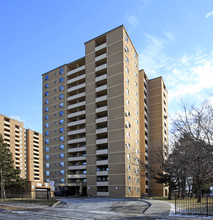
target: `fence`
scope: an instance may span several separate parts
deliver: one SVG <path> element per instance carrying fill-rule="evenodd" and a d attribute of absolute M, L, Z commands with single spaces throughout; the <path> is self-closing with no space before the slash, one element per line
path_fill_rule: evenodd
<path fill-rule="evenodd" d="M 46 190 L 36 190 L 32 191 L 21 189 L 16 190 L 14 189 L 8 189 L 6 190 L 5 191 L 5 195 L 7 199 L 16 199 L 20 200 L 33 199 L 52 199 L 54 197 L 54 193 L 52 191 Z"/>
<path fill-rule="evenodd" d="M 195 215 L 200 215 L 213 216 L 213 198 L 212 196 L 208 196 L 202 197 L 201 202 L 197 202 L 197 199 L 195 198 L 185 197 L 184 199 L 180 198 L 177 198 L 175 195 L 175 214 Z"/>

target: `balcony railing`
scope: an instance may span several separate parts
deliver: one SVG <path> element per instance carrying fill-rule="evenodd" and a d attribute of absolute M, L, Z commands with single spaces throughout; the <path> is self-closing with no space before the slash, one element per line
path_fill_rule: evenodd
<path fill-rule="evenodd" d="M 72 83 L 80 80 L 85 78 L 85 74 L 78 76 L 67 81 L 67 84 L 71 84 Z"/>
<path fill-rule="evenodd" d="M 67 75 L 68 76 L 83 70 L 85 69 L 85 65 L 81 66 L 68 72 Z"/>
<path fill-rule="evenodd" d="M 84 97 L 85 96 L 85 92 L 83 92 L 69 97 L 68 96 L 67 101 L 69 101 L 77 99 L 81 97 Z"/>
<path fill-rule="evenodd" d="M 86 139 L 84 136 L 83 138 L 79 138 L 68 140 L 68 144 L 72 144 L 76 143 L 85 142 L 86 140 Z"/>
<path fill-rule="evenodd" d="M 95 52 L 100 50 L 104 48 L 106 48 L 107 44 L 105 43 L 104 43 L 96 47 L 95 48 Z"/>
<path fill-rule="evenodd" d="M 68 157 L 68 161 L 85 161 L 86 160 L 86 156 L 78 156 L 74 157 Z"/>
<path fill-rule="evenodd" d="M 81 147 L 71 148 L 68 149 L 68 153 L 78 152 L 85 151 L 86 151 L 86 145 L 85 147 Z"/>
<path fill-rule="evenodd" d="M 86 120 L 84 119 L 80 120 L 74 121 L 73 122 L 69 122 L 67 126 L 70 127 L 82 124 L 86 123 Z"/>

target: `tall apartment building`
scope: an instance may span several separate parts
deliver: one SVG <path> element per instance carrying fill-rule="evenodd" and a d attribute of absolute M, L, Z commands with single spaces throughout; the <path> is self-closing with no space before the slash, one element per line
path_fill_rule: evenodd
<path fill-rule="evenodd" d="M 42 134 L 29 129 L 25 129 L 23 123 L 21 122 L 0 114 L 0 133 L 5 141 L 8 145 L 13 156 L 14 164 L 15 168 L 17 168 L 21 170 L 20 177 L 23 179 L 25 179 L 31 182 L 43 182 L 43 151 Z"/>
<path fill-rule="evenodd" d="M 137 159 L 142 160 L 148 165 L 148 156 L 149 142 L 156 125 L 149 129 L 149 123 L 155 118 L 149 117 L 149 107 L 152 101 L 155 101 L 155 94 L 151 92 L 150 88 L 155 79 L 149 81 L 144 71 L 138 71 L 138 55 L 124 27 L 120 26 L 108 32 L 85 43 L 85 57 L 59 67 L 42 75 L 43 81 L 43 135 L 44 157 L 44 178 L 46 182 L 55 181 L 56 190 L 67 189 L 72 194 L 88 194 L 96 196 L 139 197 L 149 193 L 151 184 L 147 168 L 142 172 Z M 161 121 L 156 119 L 157 127 L 162 127 L 163 117 Z M 155 136 L 163 143 L 162 136 Z M 163 87 L 161 92 L 167 94 L 166 89 Z M 149 90 L 153 96 L 149 100 Z M 163 104 L 160 99 L 161 109 Z M 163 186 L 159 189 L 163 192 Z"/>

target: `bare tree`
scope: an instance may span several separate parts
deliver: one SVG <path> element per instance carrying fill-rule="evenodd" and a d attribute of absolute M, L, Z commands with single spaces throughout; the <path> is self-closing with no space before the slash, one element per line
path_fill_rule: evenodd
<path fill-rule="evenodd" d="M 196 193 L 199 203 L 201 200 L 201 194 L 205 184 L 212 178 L 213 174 L 213 117 L 213 109 L 211 105 L 206 101 L 199 107 L 192 106 L 188 106 L 182 102 L 183 113 L 178 115 L 173 121 L 172 133 L 177 140 L 174 146 L 174 151 L 181 153 L 182 151 L 182 156 L 179 160 L 181 161 L 182 172 L 184 171 L 185 179 L 183 183 L 182 190 L 186 188 L 185 184 L 188 178 L 193 178 L 194 188 L 196 188 Z"/>

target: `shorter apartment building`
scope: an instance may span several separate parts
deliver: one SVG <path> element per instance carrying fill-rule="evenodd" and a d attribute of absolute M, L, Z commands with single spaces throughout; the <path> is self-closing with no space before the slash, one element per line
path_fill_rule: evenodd
<path fill-rule="evenodd" d="M 27 180 L 28 183 L 26 184 L 27 190 L 33 191 L 45 188 L 50 188 L 48 183 L 43 183 L 43 153 L 42 134 L 32 130 L 24 128 L 24 124 L 21 122 L 6 116 L 0 114 L 0 134 L 4 140 L 7 144 L 12 154 L 14 162 L 14 167 L 20 170 L 20 178 Z"/>

